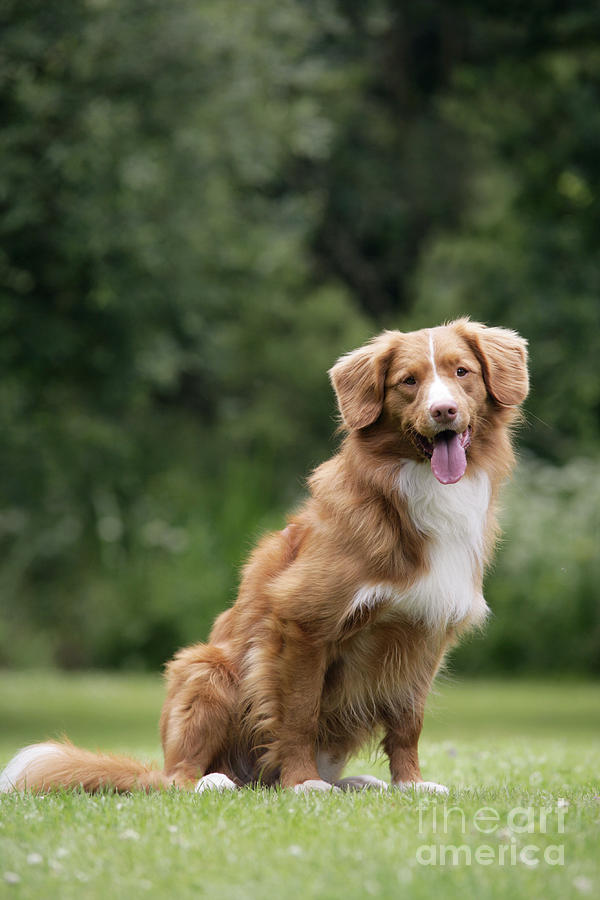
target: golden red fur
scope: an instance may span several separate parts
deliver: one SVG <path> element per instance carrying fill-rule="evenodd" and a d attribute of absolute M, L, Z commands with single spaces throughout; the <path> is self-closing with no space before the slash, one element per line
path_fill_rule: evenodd
<path fill-rule="evenodd" d="M 246 564 L 236 604 L 217 618 L 208 643 L 182 649 L 166 667 L 167 693 L 160 724 L 165 761 L 162 773 L 127 758 L 88 753 L 69 744 L 49 743 L 26 748 L 6 769 L 0 787 L 40 789 L 82 785 L 87 791 L 109 786 L 119 790 L 176 786 L 191 790 L 206 773 L 221 772 L 238 785 L 254 783 L 326 787 L 338 780 L 347 759 L 375 735 L 381 735 L 394 784 L 421 782 L 417 747 L 428 690 L 446 651 L 466 629 L 482 621 L 487 610 L 481 594 L 483 572 L 496 540 L 494 509 L 499 488 L 514 464 L 510 430 L 528 390 L 525 341 L 512 331 L 463 321 L 410 333 L 384 332 L 365 346 L 341 358 L 330 372 L 346 434 L 338 454 L 317 468 L 309 480 L 310 495 L 282 531 L 265 536 Z"/>

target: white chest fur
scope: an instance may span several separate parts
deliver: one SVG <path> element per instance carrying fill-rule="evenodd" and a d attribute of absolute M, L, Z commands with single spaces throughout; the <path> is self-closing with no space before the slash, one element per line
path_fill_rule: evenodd
<path fill-rule="evenodd" d="M 406 589 L 387 583 L 361 586 L 352 599 L 352 612 L 364 606 L 374 607 L 383 603 L 433 628 L 446 627 L 469 619 L 474 625 L 485 617 L 487 607 L 480 591 L 484 549 L 484 533 L 490 499 L 490 484 L 488 476 L 481 471 L 452 485 L 442 485 L 436 480 L 428 464 L 406 461 L 401 470 L 398 486 L 416 526 L 426 539 L 427 572 Z"/>

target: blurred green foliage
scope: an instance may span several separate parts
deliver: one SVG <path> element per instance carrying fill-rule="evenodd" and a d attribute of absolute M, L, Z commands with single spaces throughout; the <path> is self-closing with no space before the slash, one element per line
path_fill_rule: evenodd
<path fill-rule="evenodd" d="M 186 0 L 170 6 L 153 0 L 7 0 L 0 6 L 0 367 L 0 546 L 0 663 L 156 667 L 180 644 L 204 637 L 214 614 L 234 598 L 239 566 L 260 531 L 283 523 L 283 512 L 303 496 L 303 476 L 333 449 L 334 403 L 325 373 L 336 357 L 383 327 L 411 328 L 462 314 L 516 328 L 531 340 L 533 387 L 521 440 L 530 455 L 508 503 L 507 542 L 487 591 L 496 615 L 487 635 L 461 649 L 455 663 L 466 668 L 597 671 L 600 649 L 597 561 L 600 413 L 600 258 L 598 254 L 600 175 L 598 4 L 464 2 L 367 0 L 254 0 Z"/>
<path fill-rule="evenodd" d="M 577 458 L 560 467 L 527 457 L 522 460 L 515 478 L 506 491 L 501 518 L 505 533 L 499 548 L 495 565 L 487 580 L 485 596 L 492 611 L 483 636 L 476 634 L 455 652 L 449 668 L 473 672 L 533 673 L 570 671 L 600 675 L 600 623 L 598 589 L 600 582 L 600 555 L 598 551 L 598 537 L 600 533 L 600 460 Z"/>

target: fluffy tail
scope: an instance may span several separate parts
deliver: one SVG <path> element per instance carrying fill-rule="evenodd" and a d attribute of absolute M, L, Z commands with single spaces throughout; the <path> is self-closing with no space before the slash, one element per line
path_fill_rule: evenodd
<path fill-rule="evenodd" d="M 54 788 L 82 788 L 89 793 L 105 788 L 123 792 L 137 789 L 145 790 L 169 787 L 173 783 L 162 771 L 127 757 L 92 752 L 76 747 L 69 742 L 56 742 L 52 741 L 28 746 L 18 752 L 0 775 L 0 792 L 19 790 L 44 791 Z"/>

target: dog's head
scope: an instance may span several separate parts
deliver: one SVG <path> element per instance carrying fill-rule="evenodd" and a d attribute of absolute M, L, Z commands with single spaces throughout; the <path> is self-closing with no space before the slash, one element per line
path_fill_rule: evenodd
<path fill-rule="evenodd" d="M 368 429 L 397 435 L 406 455 L 417 458 L 430 458 L 433 474 L 443 484 L 455 483 L 464 475 L 467 465 L 467 454 L 472 441 L 477 439 L 479 429 L 489 429 L 494 413 L 518 407 L 528 394 L 528 383 L 526 341 L 513 331 L 502 328 L 492 328 L 462 319 L 448 325 L 407 333 L 387 330 L 364 346 L 342 357 L 330 371 L 344 426 L 349 432 Z"/>

